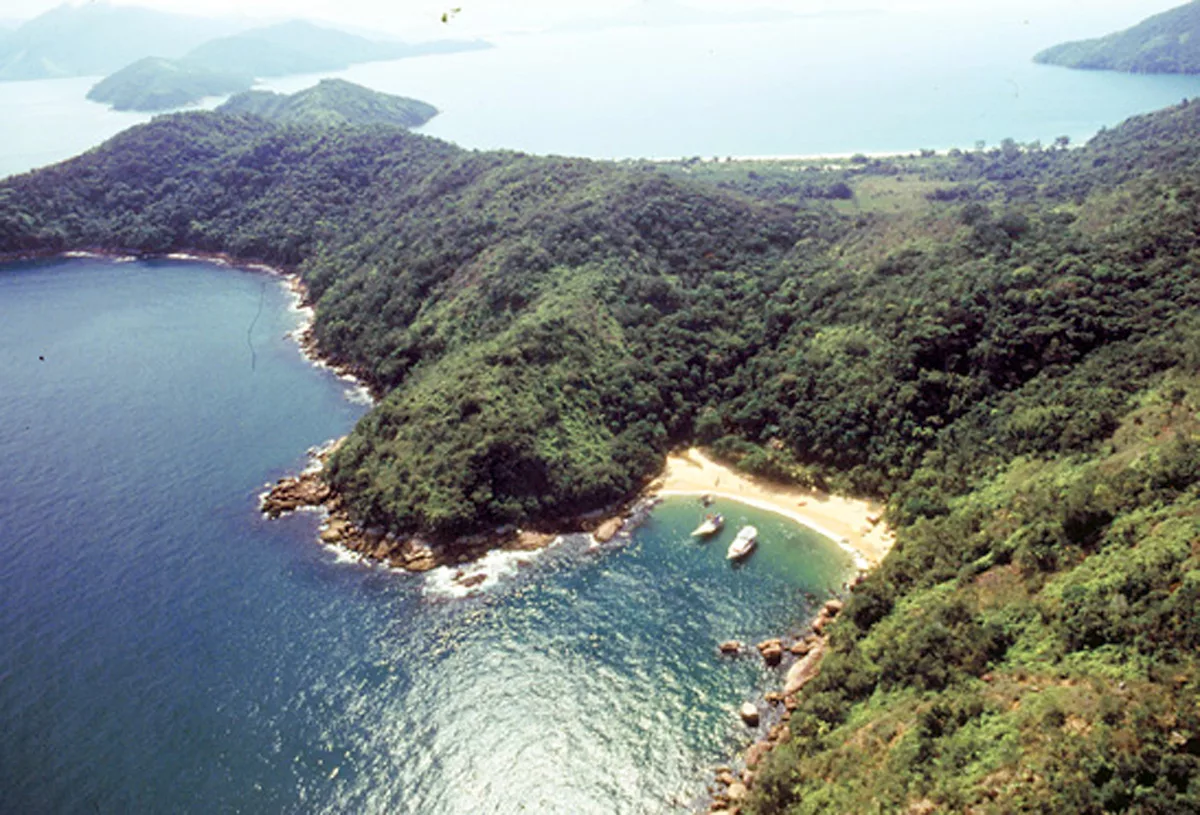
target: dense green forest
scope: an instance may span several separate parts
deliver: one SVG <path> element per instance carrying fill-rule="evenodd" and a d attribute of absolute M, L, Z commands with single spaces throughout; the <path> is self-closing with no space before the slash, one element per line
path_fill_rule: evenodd
<path fill-rule="evenodd" d="M 1063 43 L 1044 50 L 1034 57 L 1037 62 L 1081 69 L 1112 70 L 1136 73 L 1200 73 L 1200 0 L 1193 0 L 1187 4 L 1150 17 L 1132 28 L 1095 39 Z"/>
<path fill-rule="evenodd" d="M 403 127 L 420 127 L 439 112 L 435 107 L 419 100 L 381 93 L 340 79 L 323 79 L 315 86 L 289 95 L 263 91 L 248 91 L 233 96 L 218 108 L 220 113 L 258 116 L 279 122 L 328 126 L 349 125 L 393 125 Z"/>
<path fill-rule="evenodd" d="M 830 655 L 790 721 L 792 737 L 756 779 L 753 812 L 1192 812 L 1200 810 L 1200 714 L 1195 651 L 1200 643 L 1200 426 L 1200 278 L 1200 105 L 1182 105 L 1108 129 L 1080 150 L 1031 145 L 884 160 L 859 157 L 840 163 L 610 163 L 462 150 L 391 127 L 308 128 L 210 112 L 161 117 L 65 164 L 0 182 L 0 251 L 12 253 L 87 248 L 221 251 L 298 269 L 317 303 L 316 338 L 328 356 L 359 371 L 383 397 L 330 462 L 329 476 L 362 522 L 441 536 L 577 512 L 626 496 L 658 469 L 669 446 L 700 441 L 749 471 L 886 496 L 898 547 L 856 592 L 833 630 Z"/>

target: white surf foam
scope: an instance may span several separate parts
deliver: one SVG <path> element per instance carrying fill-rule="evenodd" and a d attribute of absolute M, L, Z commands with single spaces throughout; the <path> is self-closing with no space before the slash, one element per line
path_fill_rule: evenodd
<path fill-rule="evenodd" d="M 520 571 L 522 567 L 534 563 L 550 549 L 559 545 L 564 539 L 560 536 L 543 549 L 532 551 L 493 550 L 477 561 L 468 564 L 440 567 L 427 572 L 424 592 L 426 596 L 436 598 L 459 599 L 486 592 Z"/>

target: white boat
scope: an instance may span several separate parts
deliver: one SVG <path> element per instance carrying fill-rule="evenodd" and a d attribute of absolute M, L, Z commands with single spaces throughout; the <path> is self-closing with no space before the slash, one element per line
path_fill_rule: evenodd
<path fill-rule="evenodd" d="M 723 516 L 719 514 L 707 514 L 703 522 L 690 534 L 694 537 L 707 537 L 712 535 L 719 531 L 723 526 L 724 522 Z"/>
<path fill-rule="evenodd" d="M 741 529 L 730 545 L 727 554 L 727 560 L 736 560 L 741 558 L 748 554 L 755 546 L 757 534 L 757 529 L 752 526 L 746 526 Z"/>

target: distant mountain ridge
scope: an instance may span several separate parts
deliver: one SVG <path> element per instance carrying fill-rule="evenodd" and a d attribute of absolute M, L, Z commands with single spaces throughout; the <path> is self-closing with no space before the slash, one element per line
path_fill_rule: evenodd
<path fill-rule="evenodd" d="M 0 81 L 29 80 L 106 74 L 149 54 L 150 48 L 160 56 L 171 58 L 179 57 L 206 41 L 237 32 L 247 25 L 230 19 L 201 18 L 134 7 L 118 7 L 103 3 L 90 3 L 82 6 L 60 6 L 20 25 L 11 32 L 0 30 Z"/>
<path fill-rule="evenodd" d="M 372 40 L 349 33 L 295 20 L 209 40 L 190 50 L 179 59 L 147 58 L 135 62 L 108 76 L 89 91 L 88 99 L 109 104 L 120 110 L 158 111 L 181 107 L 209 96 L 245 91 L 252 87 L 254 79 L 343 69 L 358 63 L 491 47 L 487 42 L 448 40 L 414 44 Z"/>
<path fill-rule="evenodd" d="M 191 50 L 184 58 L 189 64 L 214 70 L 249 74 L 257 77 L 280 76 L 297 73 L 342 69 L 358 63 L 491 47 L 483 41 L 439 41 L 417 44 L 388 41 L 379 41 L 297 20 L 295 20 L 208 41 Z"/>
<path fill-rule="evenodd" d="M 1035 62 L 1079 69 L 1110 70 L 1134 73 L 1172 73 L 1187 74 L 1200 73 L 1200 0 L 1194 0 L 1187 4 L 1153 16 L 1128 29 L 1099 38 L 1063 43 L 1042 51 L 1033 57 Z"/>
<path fill-rule="evenodd" d="M 236 94 L 217 109 L 217 113 L 253 115 L 281 123 L 328 125 L 365 125 L 382 124 L 413 128 L 424 124 L 439 112 L 435 107 L 419 100 L 380 93 L 344 80 L 324 79 L 314 87 L 289 95 L 254 90 Z"/>

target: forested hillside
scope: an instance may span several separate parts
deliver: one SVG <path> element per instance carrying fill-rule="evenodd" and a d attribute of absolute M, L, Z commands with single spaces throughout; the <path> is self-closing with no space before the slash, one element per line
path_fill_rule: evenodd
<path fill-rule="evenodd" d="M 1034 61 L 1079 69 L 1112 70 L 1136 73 L 1178 73 L 1191 74 L 1200 71 L 1200 3 L 1193 1 L 1153 16 L 1131 28 L 1099 38 L 1058 44 L 1037 54 Z"/>
<path fill-rule="evenodd" d="M 580 511 L 627 495 L 658 468 L 670 444 L 699 441 L 750 470 L 887 496 L 898 547 L 855 594 L 833 635 L 831 654 L 791 720 L 793 738 L 754 783 L 755 811 L 1187 812 L 1200 808 L 1200 720 L 1195 653 L 1200 641 L 1200 449 L 1195 445 L 1199 355 L 1200 105 L 1184 105 L 1120 125 L 1079 150 L 1018 147 L 899 160 L 852 159 L 843 167 L 690 163 L 668 167 L 472 152 L 391 128 L 308 129 L 213 113 L 162 117 L 68 163 L 0 183 L 0 252 L 100 248 L 218 251 L 298 268 L 317 302 L 316 336 L 326 354 L 359 370 L 384 397 L 330 462 L 330 477 L 362 522 L 441 536 Z"/>
<path fill-rule="evenodd" d="M 383 124 L 404 127 L 420 127 L 439 112 L 436 108 L 424 101 L 382 93 L 340 79 L 323 79 L 314 86 L 289 95 L 257 90 L 246 91 L 233 96 L 218 108 L 219 113 L 259 116 L 276 122 L 325 126 Z"/>
<path fill-rule="evenodd" d="M 181 107 L 206 97 L 242 92 L 252 87 L 254 80 L 252 76 L 226 72 L 216 72 L 190 65 L 183 61 L 148 57 L 131 64 L 101 80 L 88 91 L 87 98 L 92 101 L 108 104 L 115 110 L 159 111 Z"/>

